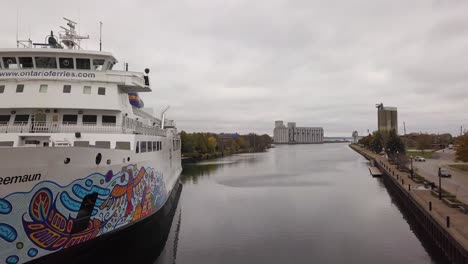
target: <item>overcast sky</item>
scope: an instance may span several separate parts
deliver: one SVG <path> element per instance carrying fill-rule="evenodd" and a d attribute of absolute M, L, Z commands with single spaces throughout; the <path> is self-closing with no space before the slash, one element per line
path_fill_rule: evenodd
<path fill-rule="evenodd" d="M 15 47 L 17 13 L 19 9 L 19 37 L 42 41 L 50 30 L 58 31 L 64 16 L 79 22 L 79 32 L 89 34 L 92 39 L 82 43 L 86 49 L 98 50 L 99 21 L 103 22 L 103 50 L 112 52 L 120 62 L 128 62 L 131 70 L 142 71 L 146 67 L 151 69 L 152 94 L 141 94 L 146 106 L 152 107 L 158 112 L 167 105 L 172 106 L 167 115 L 175 120 L 180 130 L 192 131 L 273 133 L 274 120 L 295 121 L 298 126 L 323 126 L 326 136 L 350 136 L 354 129 L 362 134 L 377 127 L 375 103 L 398 107 L 399 129 L 403 134 L 403 120 L 409 132 L 459 133 L 461 125 L 468 127 L 468 1 L 464 0 L 362 0 L 358 1 L 268 0 L 261 1 L 234 0 L 74 1 L 17 1 L 1 0 L 2 14 L 0 48 Z"/>

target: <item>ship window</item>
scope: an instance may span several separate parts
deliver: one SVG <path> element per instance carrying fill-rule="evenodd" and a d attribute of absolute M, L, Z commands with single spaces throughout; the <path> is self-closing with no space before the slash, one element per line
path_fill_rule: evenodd
<path fill-rule="evenodd" d="M 42 93 L 47 93 L 47 91 L 48 85 L 43 84 L 41 85 L 40 86 L 39 92 Z"/>
<path fill-rule="evenodd" d="M 93 69 L 97 71 L 101 71 L 103 67 L 105 60 L 101 59 L 93 59 Z"/>
<path fill-rule="evenodd" d="M 74 69 L 74 65 L 73 60 L 72 58 L 59 58 L 59 65 L 61 69 Z"/>
<path fill-rule="evenodd" d="M 136 153 L 139 153 L 139 143 L 137 140 L 136 145 Z"/>
<path fill-rule="evenodd" d="M 147 149 L 146 146 L 146 141 L 142 141 L 140 145 L 140 147 L 141 153 L 145 153 Z"/>
<path fill-rule="evenodd" d="M 103 115 L 102 118 L 102 123 L 105 124 L 116 124 L 116 116 L 109 116 Z"/>
<path fill-rule="evenodd" d="M 18 69 L 18 64 L 17 66 L 16 58 L 14 57 L 5 57 L 3 58 L 4 68 L 7 69 Z"/>
<path fill-rule="evenodd" d="M 97 115 L 83 115 L 83 124 L 96 124 L 97 122 Z"/>
<path fill-rule="evenodd" d="M 90 70 L 91 68 L 90 63 L 90 59 L 77 58 L 76 61 L 76 67 L 77 69 L 81 69 Z"/>
<path fill-rule="evenodd" d="M 24 90 L 24 85 L 22 84 L 18 84 L 16 89 L 16 93 L 22 93 Z"/>
<path fill-rule="evenodd" d="M 5 87 L 4 85 L 0 85 L 0 93 L 4 93 Z"/>
<path fill-rule="evenodd" d="M 33 61 L 32 57 L 19 57 L 19 64 L 20 68 L 25 69 L 29 68 L 33 68 Z"/>
<path fill-rule="evenodd" d="M 91 216 L 98 196 L 98 193 L 94 192 L 94 193 L 89 194 L 84 197 L 77 215 L 76 219 L 72 220 L 74 221 L 72 227 L 71 234 L 79 233 L 87 228 L 88 228 Z"/>
<path fill-rule="evenodd" d="M 9 115 L 0 115 L 0 125 L 5 125 L 9 123 L 10 119 L 11 116 Z"/>
<path fill-rule="evenodd" d="M 16 115 L 14 121 L 15 124 L 22 123 L 27 123 L 29 119 L 29 115 Z"/>
<path fill-rule="evenodd" d="M 13 141 L 0 141 L 0 147 L 11 147 L 15 144 L 14 143 Z"/>
<path fill-rule="evenodd" d="M 84 86 L 83 89 L 83 94 L 91 94 L 91 86 Z"/>
<path fill-rule="evenodd" d="M 63 93 L 71 93 L 71 85 L 64 85 L 63 88 Z"/>
<path fill-rule="evenodd" d="M 147 142 L 148 152 L 152 152 L 153 151 L 152 142 L 150 141 Z"/>
<path fill-rule="evenodd" d="M 89 141 L 74 141 L 74 146 L 77 147 L 89 147 L 90 145 L 89 146 Z"/>
<path fill-rule="evenodd" d="M 153 140 L 152 145 L 153 143 L 153 151 L 158 151 L 157 146 L 155 145 L 157 145 L 155 140 L 154 142 Z"/>
<path fill-rule="evenodd" d="M 55 57 L 37 57 L 35 58 L 36 64 L 36 68 L 57 68 L 57 64 L 56 59 Z"/>
<path fill-rule="evenodd" d="M 111 144 L 110 141 L 96 141 L 95 143 L 95 147 L 100 148 L 106 148 L 110 149 Z"/>
<path fill-rule="evenodd" d="M 119 149 L 130 150 L 130 142 L 124 142 L 116 141 L 116 147 L 114 148 Z"/>
<path fill-rule="evenodd" d="M 114 65 L 116 64 L 114 63 L 110 63 L 108 67 L 108 70 L 112 70 Z"/>
<path fill-rule="evenodd" d="M 78 116 L 76 115 L 63 115 L 63 124 L 77 124 Z"/>
<path fill-rule="evenodd" d="M 104 87 L 99 87 L 98 90 L 98 95 L 105 95 L 106 91 L 106 88 Z"/>

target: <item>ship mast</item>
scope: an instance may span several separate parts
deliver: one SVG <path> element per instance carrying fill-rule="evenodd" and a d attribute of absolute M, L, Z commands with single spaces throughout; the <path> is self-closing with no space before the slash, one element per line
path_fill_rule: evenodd
<path fill-rule="evenodd" d="M 76 31 L 76 27 L 77 23 L 71 20 L 64 17 L 63 19 L 67 21 L 67 26 L 70 28 L 66 28 L 61 26 L 61 28 L 65 30 L 64 32 L 59 32 L 59 35 L 62 42 L 68 49 L 81 49 L 80 42 L 81 40 L 85 39 L 89 39 L 89 35 L 87 36 L 82 36 L 78 35 Z"/>

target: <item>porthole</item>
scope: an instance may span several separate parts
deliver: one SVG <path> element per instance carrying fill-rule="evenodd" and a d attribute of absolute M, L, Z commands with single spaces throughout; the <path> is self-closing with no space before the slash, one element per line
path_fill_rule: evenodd
<path fill-rule="evenodd" d="M 65 157 L 64 164 L 69 164 L 71 160 L 71 159 L 67 157 L 66 159 Z"/>
<path fill-rule="evenodd" d="M 101 163 L 102 159 L 102 157 L 101 153 L 98 153 L 96 157 L 96 161 L 95 159 L 96 165 L 99 165 Z"/>
<path fill-rule="evenodd" d="M 127 162 L 130 162 L 130 157 L 127 157 Z"/>
<path fill-rule="evenodd" d="M 111 164 L 111 160 L 109 159 L 106 161 L 107 165 L 110 165 Z"/>

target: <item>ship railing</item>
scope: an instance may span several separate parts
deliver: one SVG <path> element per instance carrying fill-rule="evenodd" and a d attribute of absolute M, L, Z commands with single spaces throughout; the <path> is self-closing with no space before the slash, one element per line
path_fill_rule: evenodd
<path fill-rule="evenodd" d="M 165 119 L 164 122 L 164 126 L 167 127 L 175 127 L 175 121 L 173 120 Z"/>
<path fill-rule="evenodd" d="M 78 124 L 71 122 L 63 124 L 55 122 L 32 122 L 28 123 L 16 123 L 10 124 L 0 123 L 0 133 L 73 133 L 77 132 L 86 133 L 100 133 L 123 134 L 139 134 L 159 136 L 166 136 L 166 131 L 156 126 L 142 125 L 140 122 L 132 124 L 125 124 L 125 125 L 113 123 L 104 123 L 99 125 L 94 123 Z"/>
<path fill-rule="evenodd" d="M 161 120 L 142 110 L 135 107 L 131 107 L 133 108 L 133 113 L 137 116 L 144 118 L 151 121 L 154 124 L 158 126 L 161 126 Z"/>

